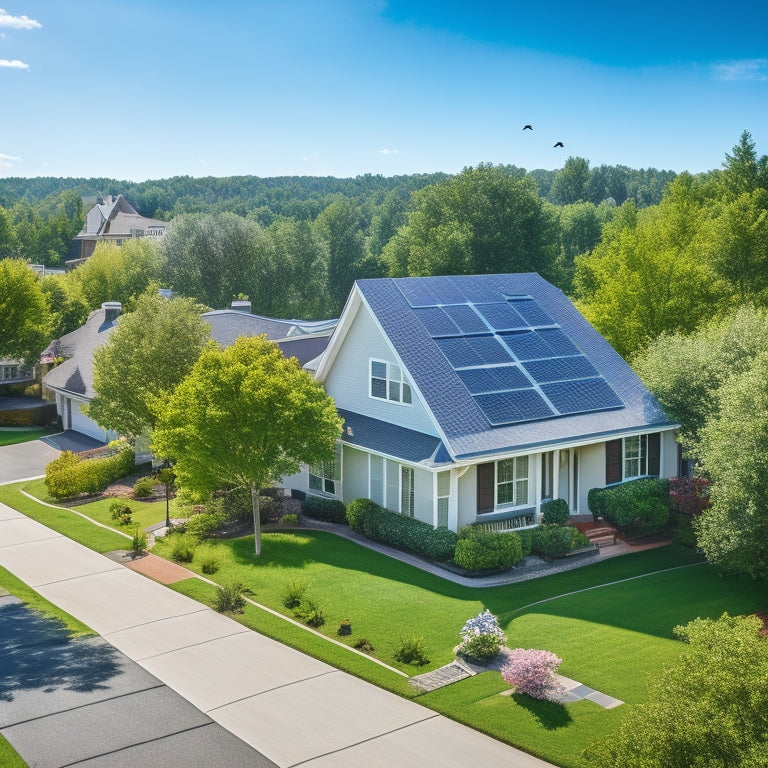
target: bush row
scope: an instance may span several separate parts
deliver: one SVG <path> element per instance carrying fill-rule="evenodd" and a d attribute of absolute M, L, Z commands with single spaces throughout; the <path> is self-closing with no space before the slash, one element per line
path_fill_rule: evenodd
<path fill-rule="evenodd" d="M 347 514 L 345 505 L 341 501 L 334 499 L 329 499 L 311 495 L 307 495 L 301 502 L 301 508 L 302 514 L 315 519 L 344 524 L 347 523 Z"/>
<path fill-rule="evenodd" d="M 58 417 L 55 403 L 43 405 L 43 406 L 0 411 L 0 425 L 5 426 L 36 426 L 47 427 L 57 424 Z"/>
<path fill-rule="evenodd" d="M 480 526 L 471 525 L 462 528 L 459 532 L 455 550 L 454 561 L 460 567 L 469 571 L 476 571 L 507 568 L 520 561 L 523 556 L 523 549 L 521 540 L 518 534 L 514 532 L 499 533 L 487 530 Z"/>
<path fill-rule="evenodd" d="M 56 459 L 46 466 L 45 484 L 51 497 L 58 500 L 73 498 L 81 494 L 96 494 L 105 489 L 110 483 L 131 473 L 135 466 L 134 451 L 126 447 L 109 457 L 85 459 L 70 451 L 65 451 Z"/>
<path fill-rule="evenodd" d="M 643 478 L 604 488 L 593 488 L 588 493 L 588 506 L 596 522 L 599 516 L 610 524 L 620 529 L 645 528 L 660 529 L 667 523 L 669 516 L 669 481 L 665 479 Z"/>
<path fill-rule="evenodd" d="M 446 528 L 433 528 L 430 524 L 392 512 L 370 500 L 362 498 L 351 501 L 347 508 L 347 521 L 353 530 L 371 539 L 424 557 L 437 562 L 449 560 L 454 556 L 458 535 Z"/>
<path fill-rule="evenodd" d="M 574 550 L 590 545 L 588 538 L 575 527 L 559 525 L 541 525 L 531 529 L 531 539 L 532 553 L 549 560 L 564 557 Z"/>

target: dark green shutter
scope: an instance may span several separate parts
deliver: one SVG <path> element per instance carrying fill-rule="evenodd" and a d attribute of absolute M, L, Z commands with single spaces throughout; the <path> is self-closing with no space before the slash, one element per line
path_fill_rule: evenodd
<path fill-rule="evenodd" d="M 606 485 L 619 482 L 623 480 L 622 465 L 623 442 L 621 438 L 605 442 L 606 458 Z"/>
<path fill-rule="evenodd" d="M 493 511 L 495 502 L 495 481 L 494 462 L 477 465 L 477 510 L 479 514 Z"/>

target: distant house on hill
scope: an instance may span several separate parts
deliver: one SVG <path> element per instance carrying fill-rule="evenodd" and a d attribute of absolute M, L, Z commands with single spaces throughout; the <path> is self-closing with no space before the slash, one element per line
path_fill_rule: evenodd
<path fill-rule="evenodd" d="M 66 263 L 71 269 L 93 254 L 97 242 L 111 242 L 119 246 L 127 239 L 143 237 L 161 238 L 165 233 L 169 223 L 141 216 L 122 195 L 101 197 L 87 214 L 84 228 L 74 239 L 74 258 Z"/>

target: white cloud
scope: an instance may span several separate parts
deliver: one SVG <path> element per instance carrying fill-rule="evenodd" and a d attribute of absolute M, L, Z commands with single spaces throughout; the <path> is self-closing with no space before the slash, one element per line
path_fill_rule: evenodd
<path fill-rule="evenodd" d="M 19 60 L 14 60 L 0 59 L 0 68 L 7 68 L 29 70 L 29 65 Z"/>
<path fill-rule="evenodd" d="M 13 169 L 15 164 L 21 163 L 22 157 L 12 156 L 0 153 L 0 173 L 8 171 Z"/>
<path fill-rule="evenodd" d="M 744 60 L 736 60 L 713 65 L 714 75 L 716 79 L 727 81 L 742 81 L 746 80 L 759 81 L 763 81 L 768 80 L 768 59 L 748 59 Z"/>
<path fill-rule="evenodd" d="M 6 27 L 16 29 L 30 30 L 43 27 L 38 21 L 29 18 L 25 15 L 19 16 L 13 16 L 3 9 L 0 9 L 0 27 Z"/>
<path fill-rule="evenodd" d="M 378 149 L 378 154 L 387 155 L 394 155 L 399 154 L 399 150 L 395 149 L 392 149 L 384 148 L 379 150 Z"/>

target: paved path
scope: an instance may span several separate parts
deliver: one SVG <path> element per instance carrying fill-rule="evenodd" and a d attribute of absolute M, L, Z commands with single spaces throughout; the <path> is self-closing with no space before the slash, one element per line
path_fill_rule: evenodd
<path fill-rule="evenodd" d="M 144 768 L 166 768 L 171 765 L 198 768 L 225 764 L 229 768 L 275 768 L 275 764 L 212 720 L 98 636 L 72 640 L 60 624 L 25 607 L 16 597 L 0 596 L 0 731 L 29 765 L 38 768 L 62 768 L 75 765 L 92 768 L 124 768 L 135 765 Z"/>
<path fill-rule="evenodd" d="M 309 768 L 357 768 L 361 766 L 396 765 L 400 768 L 463 768 L 470 765 L 497 768 L 543 768 L 549 764 L 448 719 L 415 703 L 387 692 L 260 635 L 182 595 L 64 537 L 0 503 L 0 564 L 37 590 L 43 596 L 95 630 L 112 645 L 211 718 L 282 768 L 300 765 Z"/>
<path fill-rule="evenodd" d="M 59 451 L 41 440 L 34 440 L 28 442 L 5 446 L 0 446 L 0 484 L 12 482 L 19 480 L 43 475 L 47 464 L 59 456 Z"/>

